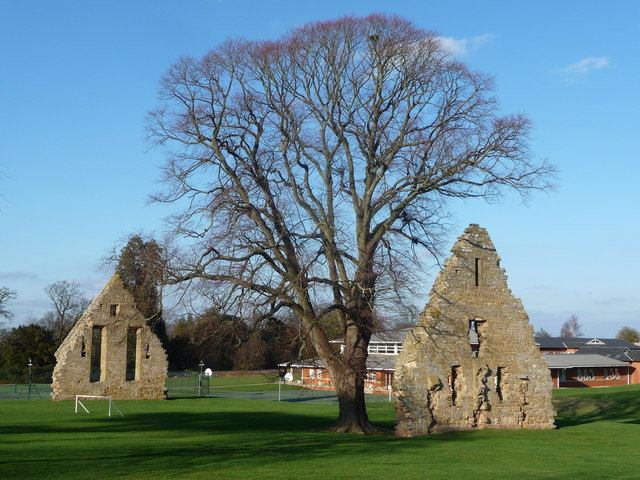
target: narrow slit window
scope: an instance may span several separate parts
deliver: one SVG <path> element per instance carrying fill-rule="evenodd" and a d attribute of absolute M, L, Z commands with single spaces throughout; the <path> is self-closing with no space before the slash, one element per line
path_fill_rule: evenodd
<path fill-rule="evenodd" d="M 137 375 L 137 352 L 138 328 L 129 328 L 127 334 L 126 363 L 126 381 L 132 381 L 136 379 Z"/>
<path fill-rule="evenodd" d="M 469 342 L 473 358 L 474 357 L 478 357 L 481 345 L 481 337 L 479 333 L 478 326 L 479 322 L 476 320 L 469 320 Z"/>
<path fill-rule="evenodd" d="M 119 305 L 117 304 L 111 304 L 110 307 L 110 315 L 116 317 L 119 311 Z"/>
<path fill-rule="evenodd" d="M 94 326 L 92 330 L 91 343 L 91 351 L 90 374 L 90 382 L 97 382 L 101 380 L 102 366 L 103 357 L 102 352 L 103 328 L 102 326 Z"/>
<path fill-rule="evenodd" d="M 82 336 L 81 337 L 81 357 L 86 357 L 86 343 L 84 335 Z"/>
<path fill-rule="evenodd" d="M 456 365 L 451 367 L 451 372 L 449 378 L 450 394 L 452 405 L 456 405 L 457 393 L 457 384 L 459 372 L 460 367 Z"/>
<path fill-rule="evenodd" d="M 474 285 L 476 286 L 480 286 L 481 276 L 481 259 L 479 258 L 475 258 L 474 261 Z"/>
<path fill-rule="evenodd" d="M 504 374 L 504 367 L 499 367 L 497 368 L 496 377 L 496 391 L 499 401 L 502 402 L 503 400 L 502 386 Z"/>

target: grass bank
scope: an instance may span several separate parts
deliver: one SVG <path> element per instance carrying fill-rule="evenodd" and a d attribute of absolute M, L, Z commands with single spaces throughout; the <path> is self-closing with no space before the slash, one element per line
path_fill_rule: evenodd
<path fill-rule="evenodd" d="M 557 419 L 558 429 L 553 431 L 500 431 L 490 430 L 405 439 L 388 436 L 340 435 L 315 431 L 330 424 L 337 415 L 336 406 L 328 405 L 215 398 L 180 399 L 165 401 L 121 401 L 117 403 L 127 416 L 107 418 L 105 404 L 91 403 L 92 414 L 74 414 L 72 402 L 53 402 L 46 400 L 4 400 L 0 406 L 0 478 L 94 479 L 113 478 L 156 479 L 160 478 L 211 479 L 348 479 L 386 476 L 403 479 L 573 479 L 577 476 L 590 479 L 637 479 L 637 451 L 640 444 L 640 387 L 632 386 L 606 389 L 562 390 L 555 393 L 559 414 Z M 368 406 L 373 421 L 384 428 L 392 429 L 394 422 L 393 404 L 381 402 Z"/>

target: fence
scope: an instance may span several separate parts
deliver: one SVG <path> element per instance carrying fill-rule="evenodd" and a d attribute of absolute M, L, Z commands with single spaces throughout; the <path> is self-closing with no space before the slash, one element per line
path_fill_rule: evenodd
<path fill-rule="evenodd" d="M 169 372 L 166 384 L 168 398 L 193 397 L 222 396 L 226 392 L 258 392 L 282 390 L 281 380 L 276 371 L 256 371 L 252 372 L 217 372 L 211 377 L 193 372 Z M 288 384 L 284 389 L 292 387 Z"/>
<path fill-rule="evenodd" d="M 29 381 L 30 368 L 26 365 L 22 366 L 16 367 L 8 367 L 0 366 L 0 384 L 4 383 L 19 384 L 28 383 Z M 38 383 L 47 383 L 51 382 L 54 366 L 38 366 L 34 365 L 31 369 L 31 381 Z"/>
<path fill-rule="evenodd" d="M 27 384 L 14 383 L 10 384 L 0 384 L 0 400 L 5 399 L 50 399 L 52 390 L 51 385 L 47 383 L 35 383 Z"/>
<path fill-rule="evenodd" d="M 201 376 L 197 373 L 185 372 L 170 372 L 166 382 L 168 399 L 181 398 L 195 398 L 200 397 L 245 399 L 274 401 L 324 403 L 337 404 L 337 397 L 334 391 L 309 389 L 299 384 L 299 379 L 289 382 L 282 381 L 277 373 L 271 372 L 253 372 L 249 374 L 238 372 L 233 376 L 224 372 L 214 373 L 213 377 Z M 0 399 L 50 399 L 51 385 L 43 383 L 22 384 L 13 383 L 11 384 L 0 384 Z M 390 401 L 389 397 L 385 395 L 366 395 L 367 402 Z"/>
<path fill-rule="evenodd" d="M 166 384 L 167 390 L 167 397 L 172 398 L 187 397 L 206 396 L 210 396 L 211 384 L 210 377 L 194 373 L 169 373 Z"/>

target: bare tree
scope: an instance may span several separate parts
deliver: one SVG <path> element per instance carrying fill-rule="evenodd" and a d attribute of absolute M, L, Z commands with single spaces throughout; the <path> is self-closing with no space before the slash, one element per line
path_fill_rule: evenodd
<path fill-rule="evenodd" d="M 89 305 L 90 301 L 84 297 L 84 293 L 77 282 L 59 281 L 49 285 L 45 288 L 45 292 L 51 301 L 53 306 L 53 311 L 48 312 L 38 323 L 52 331 L 56 345 L 59 346 Z"/>
<path fill-rule="evenodd" d="M 171 224 L 190 252 L 173 265 L 171 282 L 205 282 L 232 314 L 249 318 L 265 318 L 287 308 L 300 318 L 317 352 L 326 363 L 340 400 L 337 431 L 372 432 L 364 400 L 367 348 L 375 323 L 375 309 L 392 297 L 397 303 L 413 284 L 411 278 L 425 251 L 435 254 L 447 215 L 448 198 L 495 198 L 505 186 L 523 193 L 546 188 L 550 165 L 532 160 L 528 147 L 529 120 L 523 115 L 499 116 L 491 77 L 469 71 L 463 64 L 449 59 L 435 34 L 418 29 L 405 19 L 373 14 L 365 18 L 348 17 L 306 25 L 273 42 L 228 41 L 199 59 L 183 58 L 171 68 L 161 82 L 160 107 L 149 115 L 149 134 L 154 141 L 167 147 L 168 160 L 163 170 L 167 188 L 156 200 L 175 203 L 182 208 Z M 333 311 L 345 337 L 342 353 L 332 346 L 320 321 Z"/>
<path fill-rule="evenodd" d="M 569 319 L 564 322 L 561 328 L 560 332 L 560 336 L 563 337 L 572 338 L 581 337 L 583 334 L 580 323 L 578 321 L 578 317 L 574 314 L 569 317 Z"/>
<path fill-rule="evenodd" d="M 14 300 L 17 296 L 15 290 L 12 290 L 7 287 L 0 287 L 0 318 L 4 318 L 9 320 L 13 317 L 13 313 L 7 309 L 6 305 L 10 300 Z"/>

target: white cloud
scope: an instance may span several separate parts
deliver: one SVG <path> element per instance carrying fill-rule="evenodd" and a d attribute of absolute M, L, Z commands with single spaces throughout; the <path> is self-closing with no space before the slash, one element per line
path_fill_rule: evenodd
<path fill-rule="evenodd" d="M 0 279 L 21 280 L 35 280 L 39 279 L 38 274 L 30 272 L 20 271 L 14 271 L 12 272 L 0 273 Z"/>
<path fill-rule="evenodd" d="M 440 45 L 446 50 L 453 55 L 464 55 L 484 44 L 491 40 L 495 35 L 487 33 L 485 34 L 469 38 L 465 38 L 459 39 L 451 37 L 439 37 Z"/>
<path fill-rule="evenodd" d="M 561 69 L 561 73 L 571 79 L 576 79 L 585 75 L 593 71 L 611 67 L 612 65 L 607 57 L 588 57 L 566 66 Z"/>

